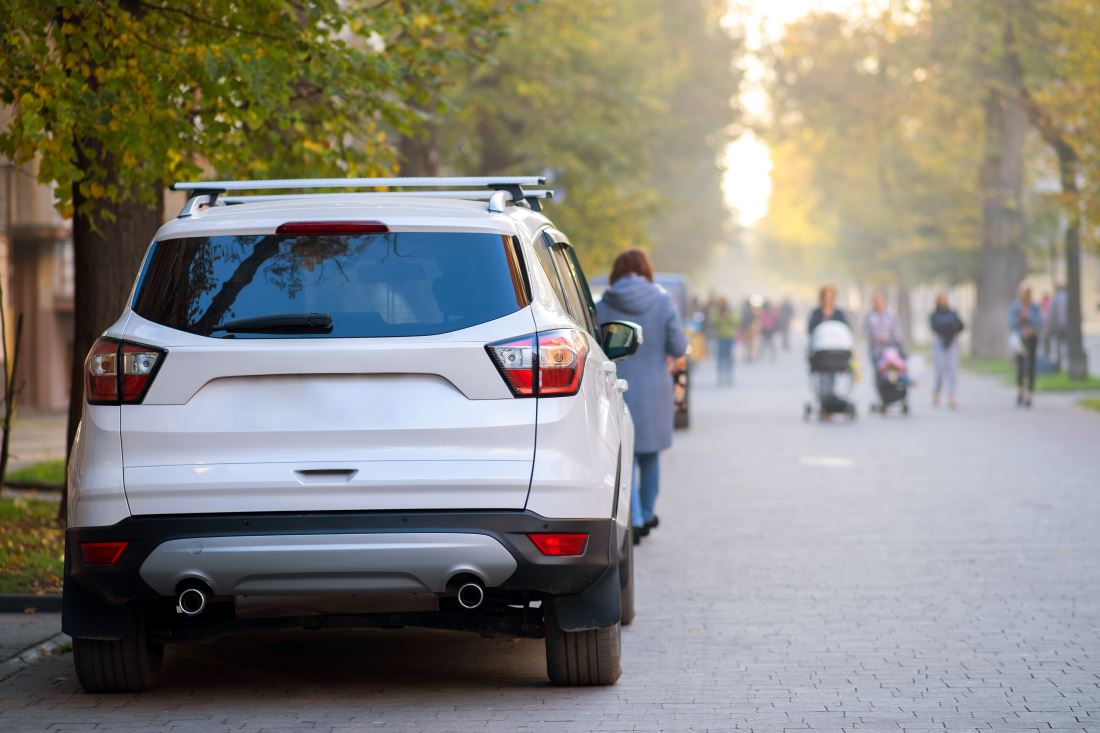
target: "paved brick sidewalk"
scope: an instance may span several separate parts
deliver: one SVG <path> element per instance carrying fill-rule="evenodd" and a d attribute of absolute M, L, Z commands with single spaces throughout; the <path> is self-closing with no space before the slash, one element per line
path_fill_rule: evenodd
<path fill-rule="evenodd" d="M 0 663 L 7 661 L 26 649 L 61 633 L 59 613 L 0 613 Z"/>
<path fill-rule="evenodd" d="M 807 424 L 799 420 L 805 383 L 800 362 L 792 356 L 778 367 L 757 364 L 740 370 L 736 389 L 718 392 L 700 373 L 693 428 L 667 458 L 660 530 L 638 550 L 638 621 L 624 633 L 624 677 L 615 688 L 574 690 L 546 686 L 540 642 L 493 640 L 441 632 L 292 633 L 256 635 L 172 650 L 162 687 L 143 696 L 89 696 L 78 691 L 68 657 L 45 661 L 0 686 L 0 731 L 360 731 L 814 730 L 819 731 L 1100 731 L 1100 415 L 1075 408 L 1067 398 L 1041 398 L 1030 413 L 1012 407 L 1013 394 L 995 382 L 967 377 L 958 412 L 927 408 L 927 389 L 914 394 L 915 415 L 907 419 L 865 416 L 855 423 Z"/>

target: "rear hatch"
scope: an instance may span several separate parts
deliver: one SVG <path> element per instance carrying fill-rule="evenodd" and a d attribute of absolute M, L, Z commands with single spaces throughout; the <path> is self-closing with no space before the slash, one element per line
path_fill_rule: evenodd
<path fill-rule="evenodd" d="M 486 350 L 486 343 L 535 330 L 510 238 L 499 234 L 451 232 L 379 232 L 343 229 L 169 239 L 155 244 L 136 292 L 126 338 L 165 350 L 142 403 L 120 407 L 126 494 L 133 514 L 372 510 L 521 509 L 526 502 L 535 446 L 536 400 L 515 399 Z"/>

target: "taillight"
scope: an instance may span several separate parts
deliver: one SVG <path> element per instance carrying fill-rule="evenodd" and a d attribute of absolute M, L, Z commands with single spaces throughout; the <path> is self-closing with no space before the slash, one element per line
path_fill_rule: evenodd
<path fill-rule="evenodd" d="M 538 395 L 543 396 L 576 394 L 579 389 L 588 350 L 587 342 L 583 334 L 575 330 L 559 330 L 539 334 L 539 388 Z"/>
<path fill-rule="evenodd" d="M 111 565 L 117 562 L 128 545 L 128 542 L 88 542 L 80 543 L 81 555 L 85 564 L 94 565 Z"/>
<path fill-rule="evenodd" d="M 569 329 L 560 329 L 493 343 L 486 347 L 496 365 L 515 396 L 519 397 L 542 396 L 566 396 L 576 394 L 579 389 L 588 352 L 588 345 L 584 335 L 580 331 Z"/>
<path fill-rule="evenodd" d="M 582 533 L 533 533 L 527 535 L 542 555 L 550 556 L 573 556 L 584 555 L 589 535 Z"/>
<path fill-rule="evenodd" d="M 91 349 L 85 364 L 85 384 L 86 398 L 90 404 L 136 404 L 141 402 L 166 353 L 163 349 L 121 341 L 105 337 L 97 340 Z"/>
<path fill-rule="evenodd" d="M 511 340 L 493 343 L 486 347 L 502 375 L 516 397 L 534 396 L 535 392 L 537 366 L 535 362 L 535 337 L 531 335 Z"/>

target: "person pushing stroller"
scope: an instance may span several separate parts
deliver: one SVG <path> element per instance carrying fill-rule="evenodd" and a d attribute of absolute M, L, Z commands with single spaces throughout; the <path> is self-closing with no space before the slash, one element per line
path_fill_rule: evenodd
<path fill-rule="evenodd" d="M 900 403 L 904 414 L 909 414 L 907 392 L 910 381 L 905 350 L 899 321 L 895 314 L 888 309 L 885 294 L 877 291 L 872 298 L 872 308 L 865 318 L 864 333 L 868 342 L 868 351 L 880 403 L 873 407 L 883 413 L 890 404 Z"/>
<path fill-rule="evenodd" d="M 848 398 L 854 379 L 852 356 L 854 343 L 845 313 L 836 304 L 836 288 L 830 284 L 821 288 L 819 295 L 819 305 L 811 314 L 808 321 L 809 347 L 808 351 L 811 387 L 819 418 L 823 420 L 834 414 L 844 414 L 853 419 L 856 414 L 855 405 Z M 804 406 L 804 419 L 809 419 L 814 411 L 814 403 L 808 401 Z"/>

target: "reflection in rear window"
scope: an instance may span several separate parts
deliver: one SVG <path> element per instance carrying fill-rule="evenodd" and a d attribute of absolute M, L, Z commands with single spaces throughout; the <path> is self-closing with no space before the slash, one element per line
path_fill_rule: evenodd
<path fill-rule="evenodd" d="M 156 323 L 203 336 L 227 336 L 219 327 L 230 321 L 277 314 L 323 312 L 334 319 L 331 333 L 305 335 L 309 337 L 374 337 L 431 335 L 459 330 L 516 312 L 522 305 L 508 254 L 509 239 L 500 235 L 473 233 L 409 233 L 350 235 L 251 235 L 172 239 L 156 243 L 134 302 L 134 312 Z M 235 333 L 234 338 L 279 338 L 270 334 Z"/>

